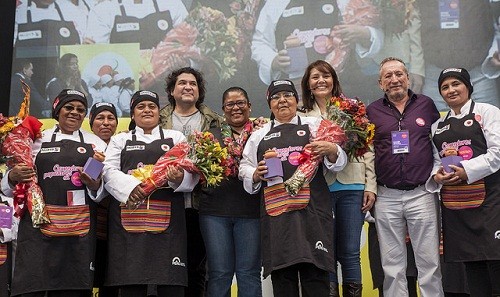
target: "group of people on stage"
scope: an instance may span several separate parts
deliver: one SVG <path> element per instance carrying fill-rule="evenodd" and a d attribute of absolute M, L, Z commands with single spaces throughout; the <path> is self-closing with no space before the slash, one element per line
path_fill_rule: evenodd
<path fill-rule="evenodd" d="M 366 108 L 368 118 L 375 126 L 373 148 L 358 158 L 349 157 L 341 144 L 317 139 L 330 100 L 334 96 L 346 101 L 336 72 L 329 62 L 321 60 L 311 63 L 303 73 L 299 94 L 293 82 L 286 79 L 271 81 L 264 96 L 272 115 L 269 121 L 262 118 L 250 119 L 252 103 L 245 89 L 235 86 L 222 93 L 221 116 L 205 105 L 205 80 L 199 70 L 189 67 L 174 70 L 165 80 L 169 104 L 161 108 L 158 93 L 146 90 L 135 91 L 129 103 L 131 123 L 129 131 L 117 133 L 117 107 L 104 101 L 89 107 L 86 95 L 79 90 L 65 89 L 58 94 L 51 106 L 52 116 L 58 123 L 32 145 L 35 168 L 20 164 L 8 169 L 1 181 L 1 191 L 7 197 L 12 197 L 17 184 L 37 178 L 52 222 L 35 229 L 28 212 L 11 228 L 1 229 L 0 241 L 16 240 L 10 296 L 90 296 L 93 287 L 99 287 L 100 296 L 231 296 L 232 278 L 236 275 L 238 296 L 262 297 L 261 268 L 264 278 L 271 276 L 274 296 L 339 296 L 339 280 L 343 296 L 362 296 L 360 238 L 367 211 L 375 220 L 384 279 L 379 294 L 387 296 L 408 296 L 407 269 L 407 236 L 413 248 L 420 296 L 455 296 L 454 286 L 444 285 L 440 259 L 440 233 L 443 237 L 445 265 L 463 262 L 470 296 L 491 296 L 500 294 L 500 172 L 500 111 L 496 106 L 473 101 L 473 87 L 468 70 L 459 67 L 443 69 L 436 84 L 449 111 L 441 117 L 432 99 L 411 90 L 408 69 L 400 58 L 388 57 L 380 63 L 378 84 L 384 95 Z M 232 174 L 215 187 L 202 186 L 198 175 L 176 166 L 166 172 L 166 184 L 149 195 L 131 171 L 154 163 L 175 145 L 186 140 L 195 131 L 210 131 L 234 161 Z M 283 182 L 293 175 L 300 163 L 296 154 L 305 151 L 320 164 L 319 169 L 294 197 L 288 193 Z M 81 169 L 95 151 L 105 153 L 104 169 L 97 179 L 92 178 Z M 264 157 L 267 150 L 275 150 L 283 168 L 281 179 L 267 177 L 269 170 Z M 462 160 L 445 167 L 441 160 L 451 152 Z M 92 133 L 85 131 L 81 124 L 88 113 Z M 337 262 L 341 264 L 342 280 L 337 276 Z"/>

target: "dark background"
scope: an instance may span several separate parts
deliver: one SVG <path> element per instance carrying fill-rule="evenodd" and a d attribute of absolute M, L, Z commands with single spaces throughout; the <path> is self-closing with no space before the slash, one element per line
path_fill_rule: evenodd
<path fill-rule="evenodd" d="M 8 111 L 10 94 L 10 81 L 13 49 L 12 38 L 14 30 L 16 0 L 4 0 L 0 2 L 0 42 L 0 82 L 0 113 L 7 115 Z"/>

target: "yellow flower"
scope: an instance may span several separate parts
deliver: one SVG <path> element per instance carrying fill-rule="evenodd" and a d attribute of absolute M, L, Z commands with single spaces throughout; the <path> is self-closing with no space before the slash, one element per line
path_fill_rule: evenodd
<path fill-rule="evenodd" d="M 375 125 L 373 123 L 369 123 L 366 130 L 367 132 L 367 136 L 366 141 L 368 144 L 372 143 L 373 139 L 375 135 Z"/>

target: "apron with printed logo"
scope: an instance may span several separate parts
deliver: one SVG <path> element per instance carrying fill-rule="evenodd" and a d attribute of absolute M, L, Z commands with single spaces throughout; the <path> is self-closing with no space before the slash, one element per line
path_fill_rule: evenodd
<path fill-rule="evenodd" d="M 171 188 L 159 188 L 150 195 L 148 199 L 135 210 L 130 210 L 125 206 L 121 205 L 116 199 L 112 199 L 109 206 L 109 222 L 108 241 L 109 253 L 107 273 L 105 284 L 111 286 L 117 286 L 141 284 L 170 285 L 187 286 L 187 249 L 186 226 L 184 212 L 184 202 L 182 193 L 174 193 Z M 164 131 L 160 129 L 160 138 L 148 144 L 136 139 L 135 131 L 132 131 L 132 139 L 127 141 L 125 147 L 121 153 L 121 170 L 126 173 L 143 165 L 154 164 L 163 154 L 174 146 L 173 139 L 164 137 Z"/>
<path fill-rule="evenodd" d="M 56 128 L 50 142 L 42 143 L 40 151 L 37 155 L 35 163 L 38 177 L 38 183 L 42 190 L 48 213 L 52 223 L 43 225 L 39 228 L 33 228 L 30 214 L 26 213 L 21 219 L 19 226 L 15 265 L 16 272 L 13 280 L 12 291 L 13 295 L 50 290 L 91 290 L 93 283 L 93 265 L 95 249 L 95 221 L 96 207 L 94 202 L 88 196 L 86 186 L 80 181 L 78 168 L 83 167 L 89 157 L 93 157 L 94 151 L 92 145 L 84 142 L 83 134 L 79 131 L 80 141 L 64 140 L 56 141 L 55 137 L 60 128 Z"/>
<path fill-rule="evenodd" d="M 157 0 L 153 0 L 155 11 L 141 19 L 133 16 L 127 16 L 126 12 L 121 0 L 119 0 L 120 10 L 121 14 L 116 16 L 115 17 L 114 25 L 110 35 L 110 43 L 127 43 L 140 42 L 140 49 L 150 49 L 157 46 L 159 42 L 165 38 L 167 32 L 171 30 L 173 26 L 173 22 L 169 11 L 160 11 L 158 5 Z"/>
<path fill-rule="evenodd" d="M 331 271 L 334 266 L 333 231 L 333 221 L 331 201 L 329 191 L 323 175 L 321 169 L 308 185 L 304 186 L 297 196 L 292 197 L 284 191 L 282 182 L 268 187 L 266 182 L 262 183 L 261 216 L 261 237 L 264 273 L 265 277 L 275 270 L 284 268 L 299 263 L 310 263 L 326 271 Z M 270 130 L 259 144 L 257 152 L 258 159 L 262 158 L 266 150 L 273 149 L 277 151 L 283 165 L 284 181 L 291 177 L 298 165 L 298 158 L 305 145 L 309 143 L 310 133 L 308 125 L 301 125 L 300 116 L 298 125 L 292 124 L 283 124 L 275 127 L 273 122 Z"/>
<path fill-rule="evenodd" d="M 497 172 L 471 184 L 464 182 L 458 185 L 443 186 L 441 192 L 444 256 L 446 262 L 458 262 L 500 259 L 500 172 Z M 447 116 L 444 121 L 439 122 L 433 141 L 441 156 L 444 149 L 451 146 L 457 150 L 459 155 L 468 160 L 476 157 L 487 152 L 487 143 L 480 125 L 476 118 L 481 116 L 473 113 L 474 103 L 472 101 L 469 114 L 460 119 Z"/>
<path fill-rule="evenodd" d="M 59 6 L 56 1 L 54 4 L 61 20 L 43 20 L 36 22 L 32 22 L 31 8 L 33 4 L 32 0 L 28 0 L 27 19 L 27 23 L 18 25 L 18 32 L 16 38 L 16 47 L 49 46 L 80 44 L 80 38 L 73 22 L 65 20 Z"/>

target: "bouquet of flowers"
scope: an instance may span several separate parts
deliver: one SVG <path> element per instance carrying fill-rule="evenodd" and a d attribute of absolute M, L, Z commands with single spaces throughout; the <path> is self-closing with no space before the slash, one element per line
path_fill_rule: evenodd
<path fill-rule="evenodd" d="M 415 8 L 415 0 L 378 0 L 378 5 L 380 8 L 381 13 L 383 22 L 382 26 L 386 35 L 389 36 L 398 35 L 407 29 L 411 20 L 417 16 L 414 12 Z"/>
<path fill-rule="evenodd" d="M 2 155 L 6 157 L 7 165 L 11 168 L 19 164 L 23 164 L 29 167 L 34 167 L 32 156 L 32 147 L 33 141 L 41 136 L 40 130 L 42 123 L 32 116 L 28 116 L 29 112 L 29 106 L 30 90 L 28 86 L 23 83 L 23 89 L 25 96 L 19 112 L 17 116 L 6 118 L 0 113 L 0 129 L 1 149 Z M 37 183 L 37 178 L 35 175 L 28 183 L 18 183 L 14 190 L 14 209 L 16 217 L 21 217 L 27 208 L 31 214 L 32 223 L 35 228 L 41 226 L 39 225 L 51 222 L 46 211 L 42 192 Z"/>
<path fill-rule="evenodd" d="M 161 75 L 181 66 L 188 66 L 190 63 L 190 59 L 201 63 L 202 67 L 208 72 L 214 69 L 221 82 L 229 79 L 235 74 L 237 65 L 237 51 L 240 42 L 239 40 L 240 30 L 236 27 L 236 17 L 226 18 L 223 13 L 217 10 L 199 4 L 192 9 L 184 21 L 167 33 L 166 37 L 157 46 L 150 54 L 151 67 L 146 67 L 142 74 L 141 81 L 141 86 L 146 87 L 150 85 Z M 202 64 L 209 64 L 205 66 Z"/>
<path fill-rule="evenodd" d="M 374 137 L 375 127 L 372 123 L 370 123 L 366 115 L 366 109 L 364 103 L 358 99 L 351 99 L 342 95 L 339 97 L 332 97 L 328 103 L 327 101 L 327 115 L 328 119 L 338 124 L 344 131 L 346 136 L 346 140 L 341 145 L 350 160 L 356 159 L 368 151 Z"/>
<path fill-rule="evenodd" d="M 210 186 L 217 186 L 220 182 L 228 173 L 227 161 L 228 153 L 226 148 L 222 148 L 211 132 L 195 132 L 189 138 L 188 142 L 181 142 L 177 144 L 158 159 L 154 165 L 147 165 L 132 171 L 132 175 L 142 181 L 141 186 L 148 196 L 155 190 L 164 186 L 167 181 L 167 172 L 176 168 L 181 168 L 191 173 L 199 174 L 201 183 Z M 138 207 L 141 202 L 128 207 Z"/>
<path fill-rule="evenodd" d="M 251 121 L 248 121 L 244 126 L 243 130 L 240 136 L 236 141 L 232 136 L 232 132 L 231 128 L 227 123 L 223 123 L 221 127 L 221 132 L 223 139 L 223 141 L 227 149 L 228 157 L 225 162 L 226 170 L 226 176 L 238 176 L 238 171 L 239 165 L 242 155 L 243 149 L 253 129 L 253 125 Z"/>
<path fill-rule="evenodd" d="M 300 164 L 292 176 L 284 182 L 286 191 L 292 196 L 295 196 L 303 186 L 311 181 L 319 166 L 318 166 L 321 161 L 319 158 L 315 159 L 311 159 L 311 152 L 306 149 L 301 154 L 299 161 Z M 340 126 L 328 120 L 322 120 L 316 134 L 316 137 L 311 141 L 326 141 L 334 143 L 342 143 L 345 139 L 345 135 Z"/>

